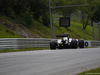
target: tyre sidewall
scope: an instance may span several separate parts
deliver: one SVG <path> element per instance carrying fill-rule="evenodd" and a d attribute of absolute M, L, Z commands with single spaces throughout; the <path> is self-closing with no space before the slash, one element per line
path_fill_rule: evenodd
<path fill-rule="evenodd" d="M 52 50 L 56 49 L 56 42 L 54 41 L 50 41 L 50 49 Z"/>

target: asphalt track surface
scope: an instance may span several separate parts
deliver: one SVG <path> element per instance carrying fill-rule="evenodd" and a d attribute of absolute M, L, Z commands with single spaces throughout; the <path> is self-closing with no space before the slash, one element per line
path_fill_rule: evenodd
<path fill-rule="evenodd" d="M 1 53 L 0 56 L 0 75 L 74 75 L 79 72 L 80 72 L 94 68 L 100 67 L 100 48 L 88 48 L 84 49 L 71 49 L 55 50 L 46 50 L 32 51 L 22 52 L 6 53 Z"/>

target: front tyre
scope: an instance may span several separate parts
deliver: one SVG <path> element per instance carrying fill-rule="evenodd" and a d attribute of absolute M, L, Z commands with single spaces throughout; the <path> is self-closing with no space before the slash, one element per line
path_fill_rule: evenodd
<path fill-rule="evenodd" d="M 56 42 L 54 41 L 50 41 L 50 48 L 51 50 L 55 50 L 56 48 Z"/>

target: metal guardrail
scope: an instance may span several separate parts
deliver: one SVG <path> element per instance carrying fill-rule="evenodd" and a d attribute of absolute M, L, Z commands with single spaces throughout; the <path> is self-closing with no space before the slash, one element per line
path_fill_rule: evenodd
<path fill-rule="evenodd" d="M 91 41 L 91 46 L 100 46 L 100 41 Z"/>
<path fill-rule="evenodd" d="M 44 39 L 30 38 L 21 38 L 23 39 L 13 38 L 14 39 L 10 38 L 12 39 L 8 38 L 6 39 L 0 39 L 0 49 L 16 49 L 25 48 L 29 48 L 42 47 L 49 47 L 49 45 L 50 39 Z"/>
<path fill-rule="evenodd" d="M 30 48 L 43 47 L 49 47 L 49 44 L 51 39 L 47 39 L 33 38 L 7 38 L 5 39 L 0 39 L 0 50 L 5 49 L 17 49 L 26 48 Z M 100 41 L 93 41 L 85 40 L 85 47 L 87 44 L 88 47 L 95 46 L 100 46 Z"/>

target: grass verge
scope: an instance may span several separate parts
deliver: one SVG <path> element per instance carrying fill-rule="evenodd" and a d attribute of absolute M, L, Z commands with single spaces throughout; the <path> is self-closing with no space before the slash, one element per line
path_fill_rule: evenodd
<path fill-rule="evenodd" d="M 96 69 L 89 70 L 81 73 L 79 74 L 75 74 L 78 75 L 100 75 L 100 68 L 96 68 Z"/>
<path fill-rule="evenodd" d="M 4 53 L 13 52 L 18 52 L 27 51 L 31 51 L 42 50 L 46 50 L 51 48 L 28 48 L 26 49 L 8 49 L 0 50 L 0 53 Z"/>
<path fill-rule="evenodd" d="M 50 24 L 49 26 L 42 25 L 44 24 L 39 21 L 35 20 L 34 19 L 34 24 L 33 22 L 32 27 L 28 28 L 21 24 L 19 23 L 21 22 L 16 22 L 16 20 L 12 20 L 8 18 L 7 19 L 4 17 L 2 18 L 1 16 L 0 19 L 5 21 L 6 23 L 7 21 L 7 25 L 11 26 L 8 28 L 0 22 L 0 38 L 22 38 L 19 34 L 18 36 L 19 31 L 22 35 L 23 33 L 18 29 L 22 29 L 22 31 L 23 31 L 28 35 L 32 37 L 39 38 L 51 38 L 51 28 Z M 72 38 L 80 39 L 89 40 L 93 40 L 93 27 L 89 25 L 87 27 L 84 31 L 83 28 L 83 24 L 79 23 L 78 23 L 71 21 L 71 26 L 67 28 L 68 27 L 59 27 L 59 20 L 57 23 L 56 22 L 54 26 L 55 32 L 54 30 L 55 34 L 55 35 L 62 34 L 67 33 L 65 32 L 69 33 L 71 39 Z M 98 29 L 99 28 L 95 27 L 95 39 L 98 40 Z M 12 24 L 16 27 L 12 29 L 12 25 L 11 27 Z"/>
<path fill-rule="evenodd" d="M 47 47 L 45 48 L 29 48 L 23 49 L 25 48 L 19 49 L 8 49 L 0 50 L 0 53 L 4 53 L 13 52 L 17 52 L 26 51 L 30 51 L 43 50 L 47 50 L 51 48 Z M 87 48 L 97 48 L 95 47 L 84 47 Z M 58 50 L 59 50 L 59 49 L 58 48 Z"/>
<path fill-rule="evenodd" d="M 0 38 L 21 38 L 23 37 L 19 35 L 8 28 L 0 23 Z"/>

